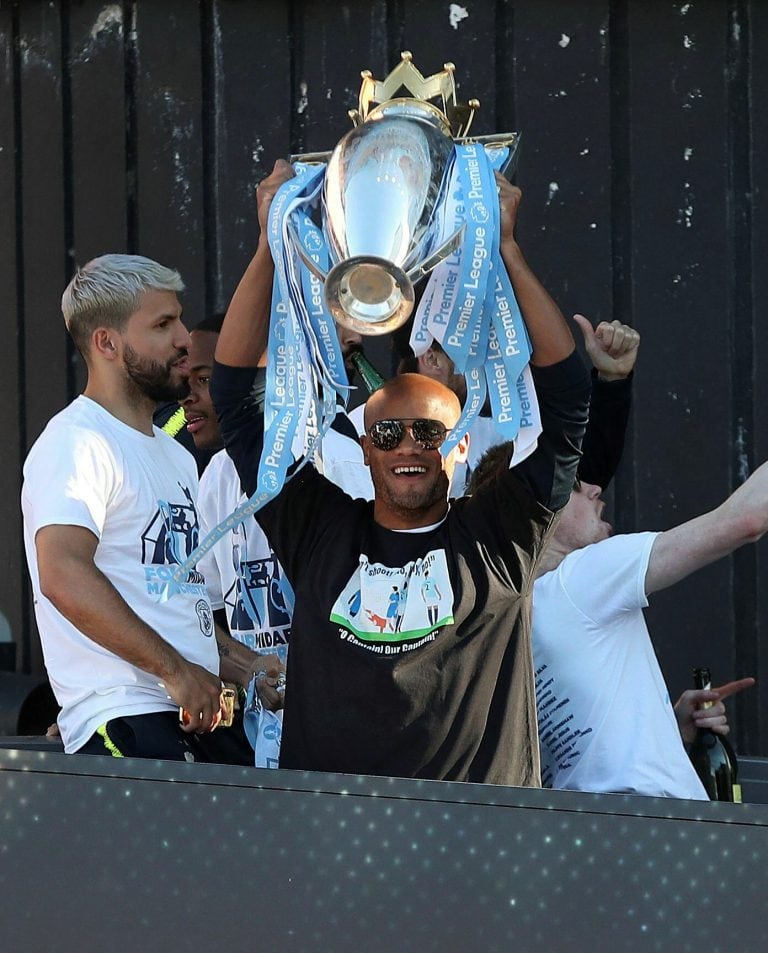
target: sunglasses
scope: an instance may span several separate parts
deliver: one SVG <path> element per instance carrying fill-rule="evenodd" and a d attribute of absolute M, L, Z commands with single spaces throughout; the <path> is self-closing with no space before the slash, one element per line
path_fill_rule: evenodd
<path fill-rule="evenodd" d="M 389 451 L 398 447 L 408 432 L 414 441 L 422 446 L 423 450 L 434 450 L 440 447 L 446 439 L 448 429 L 438 420 L 422 418 L 407 418 L 399 419 L 394 418 L 379 420 L 372 424 L 368 431 L 368 437 L 375 448 L 382 451 Z"/>

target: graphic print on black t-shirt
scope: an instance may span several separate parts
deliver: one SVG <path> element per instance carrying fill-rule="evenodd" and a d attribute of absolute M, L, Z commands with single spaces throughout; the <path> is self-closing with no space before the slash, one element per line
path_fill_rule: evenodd
<path fill-rule="evenodd" d="M 343 627 L 344 637 L 375 651 L 382 651 L 381 646 L 387 646 L 386 655 L 414 647 L 411 643 L 428 637 L 442 626 L 453 623 L 453 593 L 444 549 L 431 551 L 424 557 L 397 567 L 388 567 L 378 563 L 370 563 L 366 554 L 361 554 L 359 565 L 337 599 L 331 611 L 330 620 Z"/>

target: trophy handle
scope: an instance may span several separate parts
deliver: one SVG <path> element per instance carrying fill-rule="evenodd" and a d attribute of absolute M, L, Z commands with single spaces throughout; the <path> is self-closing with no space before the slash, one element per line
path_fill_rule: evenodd
<path fill-rule="evenodd" d="M 287 225 L 292 244 L 302 261 L 313 275 L 322 282 L 325 282 L 328 273 L 323 271 L 311 258 L 306 252 L 293 222 L 289 220 Z"/>
<path fill-rule="evenodd" d="M 509 148 L 509 154 L 500 168 L 501 172 L 510 182 L 517 169 L 521 137 L 520 133 L 513 132 L 509 133 L 502 133 L 473 137 L 467 137 L 455 140 L 458 143 L 482 144 L 490 153 L 494 149 Z"/>
<path fill-rule="evenodd" d="M 460 228 L 429 257 L 415 266 L 407 272 L 408 278 L 413 282 L 428 274 L 436 266 L 458 248 L 462 240 L 465 229 L 464 223 Z"/>

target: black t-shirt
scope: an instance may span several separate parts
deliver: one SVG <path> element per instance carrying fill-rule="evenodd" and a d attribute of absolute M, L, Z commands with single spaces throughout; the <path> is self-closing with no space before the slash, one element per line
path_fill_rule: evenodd
<path fill-rule="evenodd" d="M 589 390 L 588 376 L 575 355 L 559 365 L 535 371 L 544 431 L 535 455 L 470 497 L 453 502 L 444 521 L 426 532 L 388 531 L 373 520 L 373 503 L 352 499 L 308 466 L 299 471 L 256 516 L 293 585 L 296 597 L 288 665 L 280 767 L 340 772 L 527 785 L 538 785 L 540 776 L 530 635 L 530 601 L 535 565 L 557 508 L 566 502 L 574 479 Z M 254 491 L 263 434 L 255 371 L 215 366 L 213 392 L 227 446 L 248 494 Z"/>

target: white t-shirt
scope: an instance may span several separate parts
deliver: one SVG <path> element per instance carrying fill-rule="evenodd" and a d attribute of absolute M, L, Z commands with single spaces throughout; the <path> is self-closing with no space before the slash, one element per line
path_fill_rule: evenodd
<path fill-rule="evenodd" d="M 359 441 L 332 428 L 325 433 L 315 460 L 317 470 L 352 497 L 373 500 L 374 493 L 369 468 L 365 463 L 362 448 Z M 364 404 L 347 415 L 347 419 L 358 434 L 364 433 L 363 415 Z"/>
<path fill-rule="evenodd" d="M 250 518 L 226 533 L 200 560 L 197 567 L 204 576 L 214 609 L 225 609 L 230 635 L 256 652 L 276 655 L 286 662 L 294 602 L 293 590 L 263 531 L 254 518 Z M 201 478 L 198 502 L 201 525 L 201 539 L 222 522 L 246 499 L 234 464 L 225 451 L 220 451 L 210 461 Z M 368 469 L 363 460 L 362 449 L 357 441 L 330 429 L 325 435 L 316 462 L 318 469 L 353 497 L 372 498 L 373 490 Z M 253 709 L 247 708 L 245 714 L 246 731 L 255 751 L 255 764 L 259 767 L 278 767 L 283 711 L 272 713 L 261 709 L 256 695 Z"/>
<path fill-rule="evenodd" d="M 260 650 L 281 654 L 288 641 L 294 601 L 293 591 L 262 530 L 254 518 L 250 517 L 233 530 L 229 531 L 201 558 L 197 568 L 203 573 L 214 609 L 225 609 L 230 634 L 256 652 Z M 202 538 L 223 521 L 246 499 L 241 489 L 239 477 L 230 456 L 223 450 L 214 455 L 201 477 L 198 501 Z"/>
<path fill-rule="evenodd" d="M 276 654 L 285 664 L 294 604 L 293 590 L 262 529 L 252 516 L 226 533 L 200 560 L 197 568 L 203 573 L 214 609 L 224 609 L 230 635 L 254 651 L 261 654 Z M 223 449 L 212 458 L 201 477 L 199 499 L 202 539 L 228 517 L 245 499 L 234 464 Z M 256 767 L 278 767 L 282 724 L 282 711 L 272 713 L 262 710 L 258 696 L 251 691 L 244 715 L 246 733 L 254 749 Z"/>
<path fill-rule="evenodd" d="M 667 689 L 654 652 L 641 608 L 648 606 L 644 582 L 656 533 L 619 535 L 569 554 L 556 569 L 538 578 L 534 586 L 533 641 L 543 785 L 554 788 L 602 793 L 625 793 L 707 800 L 706 794 L 685 751 Z"/>
<path fill-rule="evenodd" d="M 54 692 L 62 708 L 58 721 L 66 752 L 77 751 L 103 723 L 114 717 L 176 709 L 156 677 L 141 670 L 91 640 L 66 620 L 40 592 L 35 539 L 38 530 L 49 525 L 85 526 L 99 539 L 93 560 L 134 611 L 187 659 L 218 674 L 218 652 L 213 634 L 212 611 L 201 573 L 192 572 L 177 594 L 162 602 L 161 596 L 175 564 L 181 563 L 200 541 L 196 506 L 197 476 L 194 459 L 181 445 L 155 427 L 153 436 L 145 435 L 118 420 L 94 401 L 82 395 L 50 421 L 25 460 L 22 496 L 25 544 L 45 662 Z"/>

